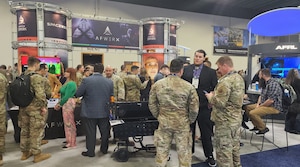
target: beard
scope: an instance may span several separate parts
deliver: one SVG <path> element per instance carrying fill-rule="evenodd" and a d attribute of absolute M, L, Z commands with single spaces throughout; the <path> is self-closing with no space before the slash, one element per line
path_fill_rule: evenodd
<path fill-rule="evenodd" d="M 259 88 L 264 89 L 266 88 L 266 83 L 264 79 L 262 78 L 260 78 L 259 81 Z"/>

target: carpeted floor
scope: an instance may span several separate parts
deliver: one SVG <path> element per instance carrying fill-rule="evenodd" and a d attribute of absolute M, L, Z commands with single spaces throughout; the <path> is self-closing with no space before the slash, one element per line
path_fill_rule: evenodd
<path fill-rule="evenodd" d="M 242 155 L 241 158 L 241 162 L 243 167 L 293 167 L 300 166 L 300 145 L 296 145 L 294 146 L 289 146 L 288 150 L 288 152 L 286 148 L 277 149 L 266 151 L 249 154 Z M 209 166 L 205 163 L 200 163 L 192 165 L 192 167 L 205 167 Z"/>

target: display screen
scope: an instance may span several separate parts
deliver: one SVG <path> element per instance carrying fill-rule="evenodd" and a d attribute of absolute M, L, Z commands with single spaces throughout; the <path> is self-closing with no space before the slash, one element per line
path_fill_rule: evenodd
<path fill-rule="evenodd" d="M 293 69 L 298 69 L 299 72 L 300 70 L 300 55 L 296 55 L 290 56 L 291 55 L 287 56 L 271 57 L 265 57 L 265 56 L 261 58 L 261 68 L 269 68 L 273 77 L 280 78 L 284 78 L 286 77 L 289 70 L 295 68 Z"/>
<path fill-rule="evenodd" d="M 61 69 L 60 58 L 58 57 L 47 57 L 41 56 L 43 57 L 37 57 L 41 62 L 42 65 L 44 63 L 48 65 L 48 69 L 49 71 L 47 72 L 57 75 L 61 75 Z M 28 56 L 23 56 L 21 57 L 22 71 L 23 71 L 27 69 L 27 66 Z"/>

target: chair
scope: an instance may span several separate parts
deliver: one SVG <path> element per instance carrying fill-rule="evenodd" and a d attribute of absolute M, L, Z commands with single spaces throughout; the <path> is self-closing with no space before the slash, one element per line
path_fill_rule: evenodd
<path fill-rule="evenodd" d="M 261 148 L 258 150 L 262 151 L 263 149 L 265 140 L 266 140 L 278 148 L 282 148 L 278 146 L 275 142 L 274 127 L 274 116 L 276 115 L 267 115 L 263 118 L 265 118 L 265 122 L 267 126 L 267 122 L 268 124 L 270 119 L 271 121 L 272 140 L 268 139 L 265 135 L 265 133 L 262 137 L 262 139 Z M 286 138 L 286 147 L 288 152 L 288 134 L 285 130 Z M 252 132 L 250 140 L 250 144 L 253 145 L 252 141 L 253 137 L 253 136 L 255 132 Z M 284 114 L 283 115 L 285 114 L 282 112 L 279 114 L 278 115 Z"/>

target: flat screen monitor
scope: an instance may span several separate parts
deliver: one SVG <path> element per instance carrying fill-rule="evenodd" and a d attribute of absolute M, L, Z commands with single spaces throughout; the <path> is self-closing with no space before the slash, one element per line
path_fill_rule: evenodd
<path fill-rule="evenodd" d="M 298 69 L 299 72 L 300 70 L 300 55 L 292 55 L 294 56 L 288 55 L 290 56 L 276 56 L 278 57 L 270 56 L 263 56 L 261 59 L 261 68 L 269 68 L 273 77 L 280 78 L 286 78 L 287 74 L 290 69 Z"/>
<path fill-rule="evenodd" d="M 41 56 L 40 56 L 36 58 L 38 58 L 41 62 L 41 64 L 43 63 L 47 64 L 49 71 L 47 72 L 54 74 L 58 76 L 61 75 L 61 69 L 60 58 L 58 57 Z M 28 56 L 23 56 L 21 57 L 22 71 L 25 71 L 27 68 Z"/>

